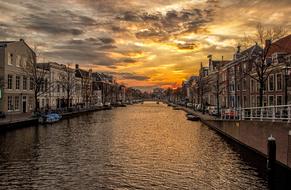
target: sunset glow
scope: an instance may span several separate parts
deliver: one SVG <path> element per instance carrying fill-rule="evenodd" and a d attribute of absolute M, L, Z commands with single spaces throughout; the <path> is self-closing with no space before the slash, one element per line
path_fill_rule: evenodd
<path fill-rule="evenodd" d="M 23 37 L 32 47 L 37 45 L 40 55 L 38 61 L 53 61 L 61 63 L 79 64 L 82 68 L 91 68 L 95 71 L 112 73 L 123 84 L 147 90 L 156 87 L 174 87 L 190 76 L 197 73 L 201 62 L 207 65 L 207 55 L 212 54 L 214 58 L 219 58 L 231 59 L 237 45 L 246 33 L 251 36 L 254 32 L 256 24 L 259 22 L 267 26 L 283 26 L 290 30 L 291 26 L 291 11 L 290 0 L 277 1 L 273 0 L 269 1 L 259 0 L 255 1 L 235 0 L 131 0 L 75 0 L 41 1 L 30 0 L 26 1 L 14 0 L 8 1 L 0 0 L 0 36 L 1 40 L 17 40 Z"/>

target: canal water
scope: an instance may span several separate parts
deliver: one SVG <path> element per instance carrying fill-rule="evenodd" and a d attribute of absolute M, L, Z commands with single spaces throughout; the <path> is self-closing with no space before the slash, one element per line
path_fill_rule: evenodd
<path fill-rule="evenodd" d="M 269 189 L 265 174 L 261 168 L 262 164 L 245 151 L 238 147 L 231 144 L 225 139 L 212 130 L 200 123 L 186 120 L 185 112 L 173 109 L 166 105 L 153 102 L 144 102 L 146 103 L 111 110 L 96 112 L 62 121 L 53 125 L 25 128 L 7 132 L 0 134 L 0 189 L 123 189 L 210 189 Z"/>

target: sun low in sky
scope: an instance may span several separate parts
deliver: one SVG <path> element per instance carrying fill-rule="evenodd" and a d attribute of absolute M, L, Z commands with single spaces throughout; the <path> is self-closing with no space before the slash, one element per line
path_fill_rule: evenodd
<path fill-rule="evenodd" d="M 173 87 L 180 83 L 191 75 L 197 74 L 201 62 L 207 65 L 207 55 L 212 54 L 214 58 L 220 59 L 222 55 L 226 59 L 231 59 L 238 43 L 246 35 L 252 35 L 258 22 L 266 26 L 283 26 L 289 30 L 291 26 L 291 0 L 256 0 L 252 1 L 246 0 L 120 0 L 60 0 L 56 1 L 34 0 L 0 0 L 0 40 L 16 40 L 23 38 L 32 46 L 37 46 L 39 55 L 38 62 L 53 61 L 60 63 L 80 64 L 82 68 L 91 68 L 95 71 L 107 72 L 113 74 L 120 82 L 130 86 L 146 89 L 157 87 Z"/>

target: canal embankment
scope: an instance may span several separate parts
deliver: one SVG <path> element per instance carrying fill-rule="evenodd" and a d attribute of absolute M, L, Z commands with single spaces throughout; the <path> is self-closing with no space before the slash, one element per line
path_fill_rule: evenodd
<path fill-rule="evenodd" d="M 182 107 L 178 108 L 188 113 L 191 113 L 200 117 L 202 123 L 213 129 L 221 134 L 234 141 L 244 146 L 253 151 L 266 158 L 268 153 L 267 142 L 268 137 L 273 136 L 276 140 L 276 154 L 277 162 L 282 165 L 287 166 L 290 168 L 291 164 L 291 136 L 288 134 L 291 129 L 291 124 L 286 122 L 259 121 L 253 120 L 221 120 L 207 114 L 203 114 L 188 108 Z"/>
<path fill-rule="evenodd" d="M 38 125 L 38 118 L 32 116 L 27 114 L 24 115 L 26 116 L 20 116 L 10 115 L 1 121 L 0 122 L 0 132 L 11 130 L 19 128 L 30 127 L 28 126 Z M 85 109 L 81 109 L 73 111 L 67 112 L 63 112 L 59 114 L 62 115 L 62 119 L 64 119 L 78 116 L 92 112 L 93 112 L 112 109 L 111 107 L 91 107 L 93 108 Z"/>

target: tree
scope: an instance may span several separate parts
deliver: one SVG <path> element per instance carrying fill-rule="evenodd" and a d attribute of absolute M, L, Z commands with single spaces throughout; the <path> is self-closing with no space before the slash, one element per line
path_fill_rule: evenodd
<path fill-rule="evenodd" d="M 287 31 L 285 27 L 281 26 L 267 27 L 263 25 L 261 24 L 263 23 L 257 23 L 256 28 L 255 34 L 254 35 L 250 35 L 244 34 L 244 36 L 240 42 L 240 46 L 245 49 L 253 45 L 253 44 L 257 44 L 262 47 L 265 45 L 265 42 L 267 39 L 273 41 L 277 40 L 287 35 Z"/>
<path fill-rule="evenodd" d="M 247 75 L 259 83 L 259 106 L 263 106 L 263 98 L 265 85 L 268 78 L 271 73 L 272 73 L 274 65 L 273 66 L 272 61 L 268 56 L 269 51 L 272 45 L 272 41 L 282 38 L 286 34 L 286 30 L 283 26 L 269 28 L 265 27 L 260 23 L 258 23 L 256 29 L 256 33 L 254 37 L 246 36 L 245 37 L 244 41 L 247 45 L 251 41 L 257 42 L 253 49 L 253 50 L 248 52 L 246 56 L 246 61 L 250 67 L 246 70 L 242 69 L 244 75 Z M 262 48 L 258 48 L 261 46 Z"/>
<path fill-rule="evenodd" d="M 221 81 L 220 79 L 221 69 L 221 65 L 219 64 L 217 68 L 217 70 L 215 74 L 216 76 L 216 81 L 213 88 L 216 96 L 216 102 L 217 112 L 219 116 L 220 114 L 220 105 L 219 96 L 223 91 L 223 89 L 221 85 L 220 86 Z"/>
<path fill-rule="evenodd" d="M 34 91 L 34 111 L 35 113 L 39 111 L 38 98 L 40 96 L 46 93 L 50 90 L 50 85 L 48 84 L 48 80 L 46 79 L 48 75 L 48 66 L 44 64 L 37 64 L 37 47 L 34 47 L 34 50 L 29 49 L 27 52 L 27 59 L 21 65 L 21 67 L 24 72 L 30 81 L 30 85 L 32 85 L 31 89 Z"/>
<path fill-rule="evenodd" d="M 58 83 L 59 83 L 61 87 L 65 90 L 66 94 L 66 104 L 67 110 L 70 106 L 70 102 L 71 98 L 76 86 L 77 81 L 76 80 L 75 74 L 75 70 L 71 68 L 70 69 L 70 65 L 66 66 L 64 66 L 61 73 L 60 74 Z"/>

